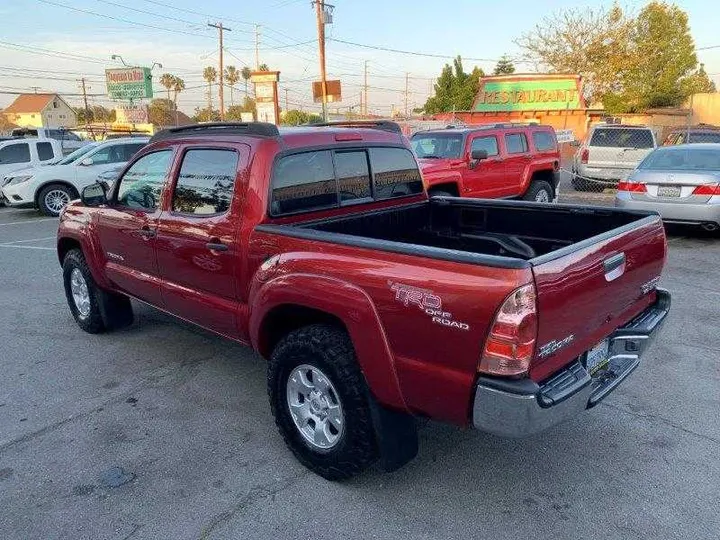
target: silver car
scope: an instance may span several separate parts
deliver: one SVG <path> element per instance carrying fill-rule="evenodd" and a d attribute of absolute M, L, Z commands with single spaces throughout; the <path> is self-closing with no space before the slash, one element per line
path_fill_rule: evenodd
<path fill-rule="evenodd" d="M 613 187 L 617 182 L 626 178 L 632 171 L 657 145 L 655 134 L 651 128 L 644 126 L 601 124 L 592 127 L 585 142 L 580 146 L 574 157 L 572 184 L 577 191 L 595 191 L 603 187 Z"/>
<path fill-rule="evenodd" d="M 664 146 L 653 151 L 624 182 L 620 182 L 616 196 L 615 205 L 621 208 L 658 211 L 665 222 L 700 225 L 707 230 L 717 230 L 720 226 L 720 144 L 709 144 L 700 143 L 675 146 Z"/>

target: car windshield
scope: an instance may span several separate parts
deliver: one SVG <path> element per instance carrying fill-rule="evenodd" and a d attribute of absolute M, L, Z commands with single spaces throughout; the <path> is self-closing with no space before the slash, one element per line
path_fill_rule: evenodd
<path fill-rule="evenodd" d="M 661 148 L 653 152 L 639 165 L 639 169 L 648 170 L 700 171 L 716 171 L 720 172 L 720 150 L 712 148 L 692 148 L 677 146 L 675 147 L 667 147 Z"/>
<path fill-rule="evenodd" d="M 593 133 L 589 146 L 598 147 L 636 148 L 640 149 L 653 147 L 653 140 L 651 131 L 648 129 L 626 128 L 596 128 Z"/>
<path fill-rule="evenodd" d="M 98 143 L 90 143 L 76 150 L 62 159 L 55 161 L 51 162 L 51 164 L 56 165 L 64 165 L 72 163 L 76 161 L 83 156 L 95 148 L 100 144 Z"/>
<path fill-rule="evenodd" d="M 417 134 L 412 137 L 411 143 L 414 151 L 418 158 L 460 158 L 462 150 L 462 137 L 460 134 L 442 133 L 427 133 L 425 134 Z"/>

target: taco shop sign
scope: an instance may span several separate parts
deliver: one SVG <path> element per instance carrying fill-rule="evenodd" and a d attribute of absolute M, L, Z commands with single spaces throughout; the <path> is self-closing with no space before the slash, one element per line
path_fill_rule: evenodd
<path fill-rule="evenodd" d="M 512 75 L 508 76 L 487 77 L 480 79 L 480 89 L 476 97 L 472 110 L 484 112 L 543 110 L 562 110 L 586 108 L 582 96 L 581 77 L 573 75 Z"/>
<path fill-rule="evenodd" d="M 139 67 L 126 68 L 106 69 L 106 76 L 107 92 L 110 99 L 124 100 L 128 100 L 148 98 L 152 98 L 153 94 L 151 68 Z"/>

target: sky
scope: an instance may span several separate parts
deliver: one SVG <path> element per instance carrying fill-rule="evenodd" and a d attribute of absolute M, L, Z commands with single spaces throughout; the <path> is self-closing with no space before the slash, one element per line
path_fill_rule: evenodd
<path fill-rule="evenodd" d="M 319 79 L 316 19 L 309 0 L 202 0 L 8 0 L 0 3 L 0 19 L 4 26 L 0 38 L 0 108 L 13 101 L 12 92 L 57 91 L 72 105 L 81 105 L 79 78 L 86 78 L 90 104 L 113 105 L 105 95 L 104 69 L 123 65 L 109 57 L 120 54 L 127 64 L 149 66 L 158 61 L 164 68 L 154 68 L 156 98 L 166 96 L 158 81 L 161 73 L 169 72 L 184 78 L 187 89 L 179 97 L 179 108 L 189 114 L 207 105 L 207 85 L 202 78 L 203 67 L 218 64 L 217 30 L 206 25 L 220 21 L 232 30 L 225 33 L 225 64 L 255 67 L 255 25 L 259 25 L 260 62 L 280 72 L 280 107 L 318 110 L 311 97 L 311 81 Z M 327 44 L 327 77 L 342 80 L 343 101 L 336 106 L 342 110 L 359 105 L 364 66 L 368 61 L 369 111 L 387 115 L 393 106 L 404 110 L 406 77 L 408 108 L 421 106 L 431 92 L 433 81 L 450 57 L 461 54 L 467 72 L 476 64 L 489 73 L 503 53 L 518 59 L 522 52 L 513 41 L 547 17 L 570 5 L 566 2 L 548 1 L 422 0 L 325 0 L 334 4 L 332 24 L 326 26 Z M 692 34 L 698 47 L 719 47 L 698 51 L 698 59 L 720 87 L 720 35 L 716 34 L 720 17 L 706 0 L 690 0 L 676 3 L 688 13 Z M 600 0 L 573 2 L 576 7 L 609 6 L 612 2 Z M 620 4 L 634 13 L 642 8 L 644 1 L 630 0 Z M 380 50 L 359 45 L 446 56 L 431 57 Z M 236 103 L 245 95 L 242 79 L 233 92 Z M 517 71 L 533 71 L 534 65 L 517 63 Z M 226 107 L 230 100 L 226 89 Z"/>

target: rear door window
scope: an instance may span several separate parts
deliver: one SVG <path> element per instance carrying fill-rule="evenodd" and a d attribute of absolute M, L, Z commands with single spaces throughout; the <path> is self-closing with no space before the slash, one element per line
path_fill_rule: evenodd
<path fill-rule="evenodd" d="M 485 150 L 488 156 L 494 156 L 498 155 L 498 144 L 496 136 L 487 136 L 485 137 L 477 137 L 471 141 L 471 152 L 477 150 Z"/>
<path fill-rule="evenodd" d="M 337 206 L 338 201 L 336 184 L 331 151 L 325 150 L 289 155 L 280 159 L 275 166 L 272 184 L 272 214 L 282 214 Z"/>
<path fill-rule="evenodd" d="M 550 133 L 546 131 L 533 131 L 532 136 L 534 145 L 537 151 L 554 151 L 556 148 L 555 137 Z"/>
<path fill-rule="evenodd" d="M 506 149 L 508 154 L 515 154 L 524 153 L 528 151 L 528 146 L 526 138 L 524 134 L 519 133 L 515 134 L 505 134 L 505 141 Z"/>
<path fill-rule="evenodd" d="M 188 214 L 201 215 L 211 215 L 225 212 L 229 209 L 232 198 L 237 173 L 238 155 L 234 150 L 214 149 L 191 149 L 186 152 L 183 159 L 172 200 L 172 211 Z"/>
<path fill-rule="evenodd" d="M 404 148 L 370 148 L 370 158 L 376 199 L 386 199 L 419 193 L 423 191 L 422 179 L 415 160 L 411 152 Z"/>
<path fill-rule="evenodd" d="M 54 154 L 52 144 L 48 142 L 39 142 L 36 147 L 38 155 L 38 159 L 41 161 L 45 161 L 50 160 L 54 158 Z"/>

